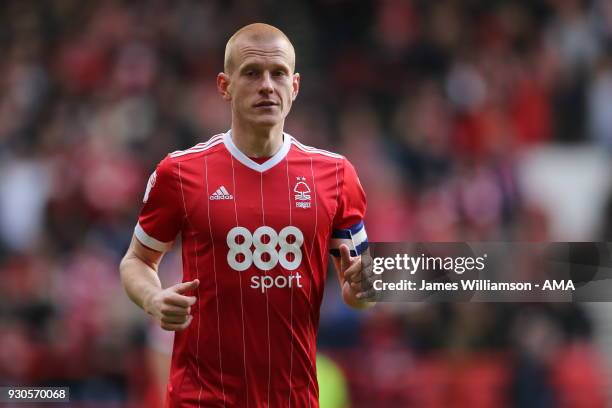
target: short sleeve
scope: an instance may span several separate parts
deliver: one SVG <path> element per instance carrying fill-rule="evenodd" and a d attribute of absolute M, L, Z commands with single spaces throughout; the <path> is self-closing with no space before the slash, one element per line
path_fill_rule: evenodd
<path fill-rule="evenodd" d="M 340 257 L 339 246 L 343 244 L 348 245 L 352 256 L 357 256 L 364 252 L 368 247 L 368 241 L 364 223 L 364 219 L 366 210 L 366 196 L 353 165 L 345 159 L 343 163 L 341 182 L 342 186 L 339 194 L 337 211 L 333 223 L 332 235 L 330 245 L 330 252 L 333 256 Z"/>
<path fill-rule="evenodd" d="M 170 158 L 168 156 L 158 164 L 156 169 L 149 178 L 143 200 L 144 204 L 140 213 L 134 233 L 137 239 L 144 245 L 156 251 L 165 252 L 171 248 L 175 238 L 182 226 L 183 214 L 182 206 L 177 183 Z"/>

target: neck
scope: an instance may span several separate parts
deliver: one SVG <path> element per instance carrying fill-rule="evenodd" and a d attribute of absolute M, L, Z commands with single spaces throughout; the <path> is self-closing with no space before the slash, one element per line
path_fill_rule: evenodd
<path fill-rule="evenodd" d="M 283 143 L 283 122 L 277 125 L 269 128 L 257 128 L 242 124 L 238 121 L 233 121 L 231 131 L 232 139 L 237 148 L 246 155 L 253 158 L 270 157 L 280 150 Z"/>

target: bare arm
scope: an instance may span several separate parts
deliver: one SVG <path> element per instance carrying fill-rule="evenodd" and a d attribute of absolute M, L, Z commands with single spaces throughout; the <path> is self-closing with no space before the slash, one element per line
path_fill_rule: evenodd
<path fill-rule="evenodd" d="M 333 257 L 333 259 L 337 274 L 342 290 L 342 296 L 343 300 L 348 306 L 358 309 L 362 309 L 374 306 L 375 292 L 372 286 L 372 263 L 368 249 L 360 256 L 351 258 L 348 246 L 344 244 L 340 246 L 340 258 Z"/>
<path fill-rule="evenodd" d="M 163 289 L 158 276 L 158 267 L 164 253 L 152 250 L 141 244 L 137 238 L 133 237 L 126 254 L 119 265 L 121 281 L 128 296 L 132 301 L 146 312 L 156 318 L 164 330 L 183 330 L 189 325 L 192 319 L 191 313 L 191 306 L 196 302 L 196 297 L 183 295 L 186 292 L 197 289 L 199 283 L 197 279 L 190 282 L 185 282 Z"/>
<path fill-rule="evenodd" d="M 146 309 L 145 302 L 158 292 L 162 290 L 161 283 L 158 276 L 158 267 L 164 253 L 152 250 L 142 245 L 133 235 L 130 246 L 120 264 L 120 272 L 123 285 L 130 299 L 141 308 L 149 313 Z"/>

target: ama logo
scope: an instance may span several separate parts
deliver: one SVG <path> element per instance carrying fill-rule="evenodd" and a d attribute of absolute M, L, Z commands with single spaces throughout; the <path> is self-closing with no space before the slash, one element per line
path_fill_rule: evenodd
<path fill-rule="evenodd" d="M 296 177 L 297 181 L 294 187 L 294 191 L 295 195 L 294 198 L 296 202 L 296 207 L 306 209 L 311 207 L 311 198 L 310 193 L 311 191 L 309 187 L 306 182 L 306 177 Z"/>

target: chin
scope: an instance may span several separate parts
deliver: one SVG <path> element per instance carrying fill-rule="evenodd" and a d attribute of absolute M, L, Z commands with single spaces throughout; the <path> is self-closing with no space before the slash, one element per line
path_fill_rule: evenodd
<path fill-rule="evenodd" d="M 269 116 L 271 117 L 261 117 L 255 118 L 252 122 L 255 126 L 260 127 L 268 127 L 270 128 L 279 125 L 282 121 L 282 119 L 275 117 Z"/>

